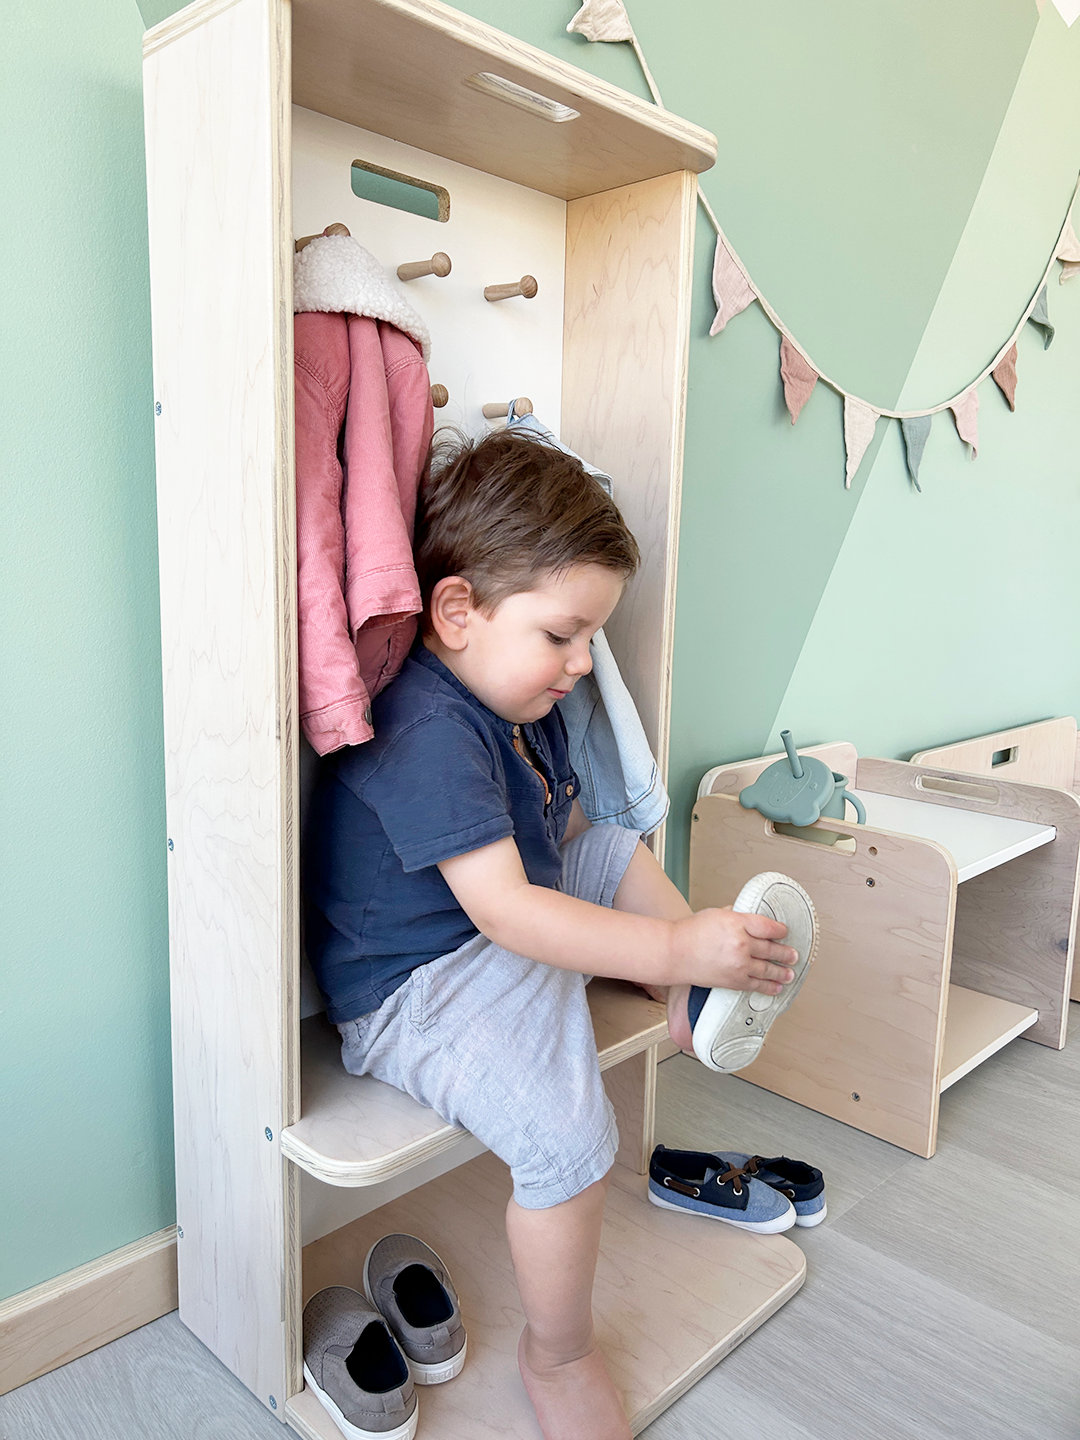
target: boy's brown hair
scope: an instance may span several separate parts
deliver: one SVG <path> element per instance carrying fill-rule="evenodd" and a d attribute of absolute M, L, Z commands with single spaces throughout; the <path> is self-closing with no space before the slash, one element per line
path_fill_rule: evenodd
<path fill-rule="evenodd" d="M 444 576 L 459 575 L 471 582 L 475 607 L 489 614 L 509 595 L 533 588 L 539 577 L 581 564 L 597 564 L 629 578 L 639 566 L 639 549 L 614 502 L 576 458 L 528 433 L 502 429 L 473 442 L 461 434 L 436 436 L 418 498 L 415 561 L 426 615 L 434 587 Z"/>

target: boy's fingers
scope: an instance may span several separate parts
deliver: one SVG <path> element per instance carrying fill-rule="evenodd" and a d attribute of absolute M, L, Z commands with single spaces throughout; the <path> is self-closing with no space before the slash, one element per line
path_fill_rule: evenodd
<path fill-rule="evenodd" d="M 787 926 L 781 922 L 764 915 L 756 914 L 739 915 L 747 934 L 755 938 L 774 941 L 783 939 L 787 933 Z"/>
<path fill-rule="evenodd" d="M 749 952 L 753 959 L 771 962 L 776 965 L 787 967 L 794 966 L 798 960 L 798 952 L 794 948 L 771 941 L 758 941 L 751 944 Z"/>

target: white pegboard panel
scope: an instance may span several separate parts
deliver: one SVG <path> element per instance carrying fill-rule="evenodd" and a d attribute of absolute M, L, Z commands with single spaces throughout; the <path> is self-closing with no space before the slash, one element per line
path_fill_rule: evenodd
<path fill-rule="evenodd" d="M 411 303 L 428 324 L 432 335 L 431 381 L 447 386 L 450 402 L 435 413 L 436 425 L 455 425 L 476 436 L 493 426 L 482 416 L 482 405 L 527 395 L 537 415 L 557 432 L 560 424 L 566 202 L 302 108 L 293 107 L 293 224 L 296 237 L 312 234 L 339 220 L 383 265 L 396 285 L 396 266 L 445 251 L 454 268 L 443 280 L 429 275 L 402 285 Z M 413 215 L 353 195 L 350 166 L 357 159 L 445 187 L 450 196 L 450 217 L 444 222 Z M 484 285 L 515 281 L 529 273 L 540 287 L 534 300 L 515 298 L 493 303 L 484 299 Z"/>

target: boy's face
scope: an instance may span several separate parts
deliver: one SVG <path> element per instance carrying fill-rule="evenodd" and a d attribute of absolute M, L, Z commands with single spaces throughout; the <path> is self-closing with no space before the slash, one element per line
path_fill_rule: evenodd
<path fill-rule="evenodd" d="M 575 566 L 557 577 L 540 578 L 530 590 L 509 595 L 490 616 L 470 607 L 466 627 L 466 644 L 444 660 L 461 681 L 493 712 L 516 724 L 539 720 L 593 667 L 588 644 L 613 611 L 625 586 L 620 574 L 594 563 Z"/>

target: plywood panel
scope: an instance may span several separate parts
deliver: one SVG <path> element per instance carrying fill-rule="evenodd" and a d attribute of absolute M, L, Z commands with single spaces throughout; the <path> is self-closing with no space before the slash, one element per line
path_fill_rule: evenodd
<path fill-rule="evenodd" d="M 293 0 L 294 26 L 293 100 L 301 105 L 566 200 L 682 169 L 698 172 L 710 167 L 716 155 L 716 139 L 696 126 L 434 0 Z M 579 112 L 579 118 L 558 123 L 477 91 L 465 82 L 478 73 L 493 74 Z"/>
<path fill-rule="evenodd" d="M 637 1433 L 797 1291 L 806 1272 L 802 1251 L 783 1236 L 762 1236 L 651 1207 L 645 1198 L 645 1179 L 616 1164 L 609 1195 L 595 1293 L 598 1337 Z M 429 1387 L 420 1393 L 421 1431 L 444 1440 L 539 1440 L 540 1434 L 516 1368 L 516 1346 L 523 1322 L 504 1233 L 504 1212 L 510 1189 L 506 1168 L 489 1154 L 304 1249 L 304 1297 L 329 1284 L 358 1285 L 368 1247 L 384 1233 L 400 1230 L 422 1236 L 444 1259 L 460 1292 L 470 1354 L 461 1375 L 451 1384 Z M 288 1420 L 301 1434 L 314 1440 L 337 1440 L 337 1432 L 312 1394 L 306 1391 L 289 1401 Z"/>
<path fill-rule="evenodd" d="M 696 182 L 691 174 L 673 174 L 571 203 L 567 208 L 567 226 L 562 438 L 585 458 L 613 476 L 615 498 L 640 546 L 643 564 L 605 630 L 638 710 L 662 774 L 666 774 L 676 574 Z"/>
<path fill-rule="evenodd" d="M 757 812 L 742 809 L 732 795 L 714 794 L 696 801 L 691 835 L 690 902 L 695 909 L 728 903 L 747 878 L 760 871 L 782 870 L 803 884 L 813 899 L 820 927 L 819 954 L 793 1006 L 774 1023 L 760 1059 L 741 1073 L 742 1077 L 922 1155 L 934 1153 L 939 1075 L 957 876 L 949 854 L 931 843 L 852 825 L 854 853 L 777 834 Z"/>
<path fill-rule="evenodd" d="M 1001 780 L 1046 785 L 1061 789 L 1072 789 L 1076 767 L 1077 727 L 1074 717 L 1059 717 L 921 751 L 911 757 L 911 763 L 916 765 L 992 776 Z M 1006 754 L 1008 758 L 995 766 L 993 757 Z"/>
<path fill-rule="evenodd" d="M 278 1149 L 279 1131 L 293 1111 L 298 903 L 293 835 L 296 756 L 293 616 L 291 287 L 287 270 L 288 191 L 282 158 L 288 146 L 288 38 L 281 10 L 262 0 L 241 0 L 184 17 L 148 46 L 145 77 L 163 656 L 177 1180 L 179 1293 L 182 1318 L 264 1403 L 285 1393 L 289 1330 L 281 1320 L 295 1304 L 295 1266 L 289 1267 L 291 1214 Z"/>

